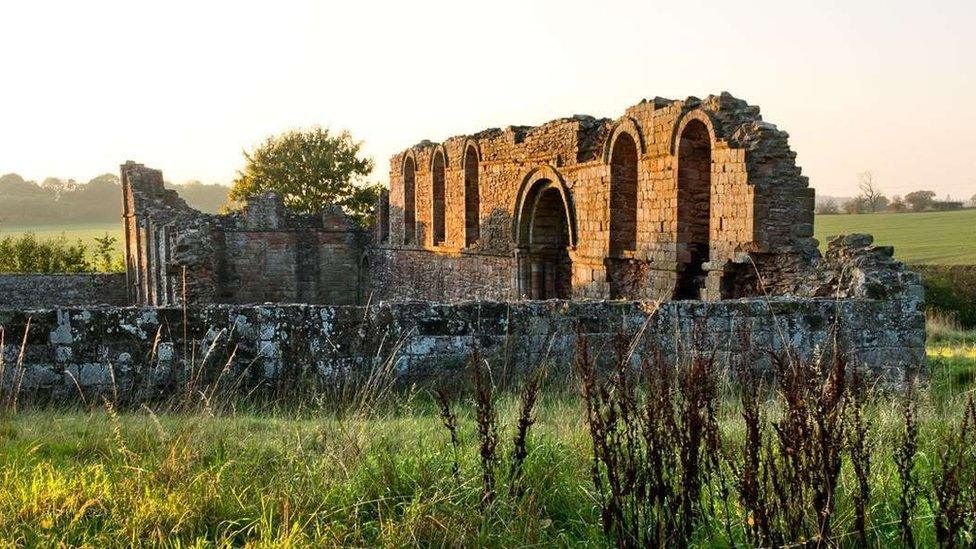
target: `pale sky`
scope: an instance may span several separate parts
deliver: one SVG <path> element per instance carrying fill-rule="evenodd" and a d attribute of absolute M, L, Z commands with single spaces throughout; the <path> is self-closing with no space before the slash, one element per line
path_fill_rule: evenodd
<path fill-rule="evenodd" d="M 377 163 L 372 179 L 386 183 L 389 156 L 417 142 L 514 124 L 536 124 L 577 113 L 615 118 L 642 98 L 703 96 L 725 90 L 761 107 L 764 119 L 789 132 L 798 161 L 820 194 L 856 195 L 857 173 L 871 169 L 883 190 L 892 195 L 925 188 L 962 198 L 976 194 L 976 1 L 929 1 L 743 2 L 519 0 L 403 2 L 280 0 L 276 1 L 4 0 L 0 5 L 0 173 L 16 172 L 33 179 L 53 176 L 86 180 L 131 159 L 163 170 L 168 180 L 229 183 L 242 162 L 241 152 L 273 133 L 315 124 L 352 131 Z"/>

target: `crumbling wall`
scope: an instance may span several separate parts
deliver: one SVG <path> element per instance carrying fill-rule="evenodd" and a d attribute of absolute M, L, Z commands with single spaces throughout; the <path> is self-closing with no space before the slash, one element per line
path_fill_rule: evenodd
<path fill-rule="evenodd" d="M 125 273 L 88 273 L 54 274 L 29 273 L 31 274 L 0 274 L 0 308 L 16 309 L 23 308 L 39 308 L 61 306 L 104 305 L 124 305 L 128 303 Z"/>
<path fill-rule="evenodd" d="M 738 280 L 747 269 L 758 272 L 768 294 L 785 296 L 797 276 L 811 272 L 817 257 L 816 241 L 812 239 L 813 194 L 788 145 L 788 134 L 761 119 L 758 108 L 725 93 L 703 99 L 641 101 L 616 120 L 579 116 L 556 120 L 537 127 L 514 126 L 446 139 L 442 144 L 424 141 L 391 159 L 387 224 L 379 230 L 390 237 L 379 246 L 392 251 L 383 257 L 422 251 L 458 257 L 489 276 L 501 258 L 513 259 L 510 278 L 518 297 L 532 297 L 531 273 L 545 271 L 545 258 L 533 250 L 531 231 L 521 237 L 519 227 L 531 227 L 533 186 L 552 180 L 563 190 L 568 218 L 571 298 L 672 299 L 686 293 L 709 299 L 757 296 L 756 286 Z M 434 244 L 431 225 L 441 206 L 433 200 L 434 157 L 445 157 L 445 240 Z M 421 290 L 440 267 L 433 258 L 410 272 L 397 272 L 398 282 Z M 415 238 L 405 235 L 404 166 L 413 165 Z M 466 239 L 470 201 L 472 172 L 477 174 L 478 239 Z M 694 136 L 704 136 L 705 168 L 693 167 Z M 475 297 L 465 293 L 466 281 L 460 279 L 443 295 Z M 636 157 L 635 174 L 620 163 Z M 705 181 L 703 189 L 688 192 L 695 181 Z M 476 170 L 469 169 L 472 158 L 478 162 Z M 378 279 L 373 286 L 384 287 L 386 281 Z M 701 226 L 705 236 L 695 236 Z"/>
<path fill-rule="evenodd" d="M 293 302 L 328 304 L 355 304 L 360 297 L 363 283 L 358 266 L 364 250 L 365 236 L 339 207 L 327 206 L 318 215 L 299 215 L 285 207 L 280 197 L 269 193 L 251 199 L 242 211 L 226 215 L 207 215 L 192 209 L 172 191 L 163 188 L 162 173 L 131 162 L 122 166 L 123 191 L 125 198 L 126 254 L 130 302 L 151 305 L 183 303 L 232 303 Z"/>
<path fill-rule="evenodd" d="M 907 315 L 899 302 L 888 300 L 813 298 L 770 298 L 713 302 L 673 301 L 654 307 L 638 302 L 469 302 L 450 305 L 413 302 L 357 307 L 297 305 L 178 307 L 142 308 L 73 308 L 0 312 L 6 344 L 2 350 L 7 365 L 5 383 L 21 378 L 21 388 L 31 397 L 69 398 L 113 391 L 125 397 L 157 395 L 173 389 L 195 371 L 208 384 L 223 376 L 245 390 L 285 379 L 293 381 L 346 373 L 366 373 L 389 360 L 398 375 L 408 380 L 457 375 L 475 344 L 492 363 L 513 372 L 532 367 L 548 356 L 556 373 L 566 373 L 573 360 L 578 333 L 592 339 L 594 352 L 611 349 L 618 335 L 644 333 L 636 348 L 637 358 L 653 355 L 672 362 L 693 352 L 714 353 L 722 365 L 731 357 L 746 357 L 762 364 L 769 352 L 789 352 L 794 359 L 811 360 L 838 351 L 845 360 L 894 383 L 902 380 L 906 369 L 921 368 L 924 360 L 924 315 L 918 309 Z M 29 322 L 27 346 L 19 348 Z M 24 371 L 15 367 L 22 351 Z"/>

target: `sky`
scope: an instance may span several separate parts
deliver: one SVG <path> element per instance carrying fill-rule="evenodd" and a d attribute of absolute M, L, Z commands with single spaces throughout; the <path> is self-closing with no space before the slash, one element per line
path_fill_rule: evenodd
<path fill-rule="evenodd" d="M 799 165 L 821 195 L 856 195 L 858 172 L 870 171 L 889 196 L 927 187 L 941 196 L 971 197 L 976 188 L 976 1 L 944 1 L 748 2 L 519 0 L 402 2 L 282 0 L 270 1 L 33 0 L 0 2 L 0 173 L 15 172 L 37 181 L 51 175 L 85 181 L 131 159 L 163 170 L 167 180 L 229 183 L 243 163 L 242 151 L 281 131 L 315 125 L 350 130 L 376 164 L 371 180 L 387 183 L 390 156 L 423 139 L 438 140 L 491 127 L 538 123 L 575 113 L 614 118 L 642 98 L 704 96 L 725 91 L 761 107 L 764 119 L 787 131 Z"/>

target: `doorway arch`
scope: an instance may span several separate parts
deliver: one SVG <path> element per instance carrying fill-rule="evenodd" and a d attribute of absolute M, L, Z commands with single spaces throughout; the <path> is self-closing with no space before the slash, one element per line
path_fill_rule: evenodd
<path fill-rule="evenodd" d="M 568 299 L 572 297 L 572 262 L 569 251 L 575 244 L 575 218 L 567 190 L 554 170 L 547 168 L 532 171 L 521 191 L 515 226 L 517 249 L 518 288 L 520 296 L 530 299 Z"/>

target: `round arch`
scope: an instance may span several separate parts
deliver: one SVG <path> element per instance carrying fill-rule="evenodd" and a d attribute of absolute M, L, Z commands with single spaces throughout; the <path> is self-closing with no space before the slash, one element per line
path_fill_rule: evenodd
<path fill-rule="evenodd" d="M 407 161 L 412 159 L 415 170 L 416 169 L 417 163 L 415 151 L 411 148 L 406 151 L 401 155 L 400 166 L 400 171 L 401 177 L 404 172 L 407 166 Z"/>
<path fill-rule="evenodd" d="M 416 156 L 412 148 L 403 155 L 400 174 L 403 191 L 403 211 L 402 215 L 403 223 L 403 228 L 402 243 L 405 245 L 413 245 L 416 241 L 416 179 L 417 165 Z"/>
<path fill-rule="evenodd" d="M 469 138 L 465 140 L 462 150 L 461 165 L 464 182 L 464 224 L 465 232 L 464 237 L 465 247 L 475 246 L 480 239 L 480 168 L 481 156 L 477 140 Z"/>
<path fill-rule="evenodd" d="M 676 281 L 674 299 L 701 299 L 704 293 L 707 274 L 706 266 L 711 259 L 713 163 L 713 153 L 715 146 L 715 133 L 708 117 L 702 114 L 685 117 L 677 127 L 674 147 L 675 167 L 674 172 L 676 195 L 676 228 L 675 241 L 677 249 Z"/>
<path fill-rule="evenodd" d="M 432 150 L 430 162 L 430 179 L 431 183 L 430 208 L 430 217 L 432 226 L 431 237 L 431 245 L 436 246 L 444 245 L 446 239 L 446 174 L 448 167 L 448 159 L 447 152 L 443 145 L 438 145 Z"/>
<path fill-rule="evenodd" d="M 646 152 L 645 142 L 642 131 L 637 123 L 633 118 L 625 116 L 617 120 L 612 127 L 609 136 L 604 143 L 603 154 L 603 161 L 605 165 L 611 163 L 612 152 L 616 141 L 622 133 L 629 134 L 636 144 L 638 149 L 638 155 L 643 156 Z"/>
<path fill-rule="evenodd" d="M 475 154 L 475 160 L 480 163 L 482 159 L 481 157 L 480 144 L 475 138 L 467 138 L 464 142 L 462 149 L 462 169 L 464 168 L 464 164 L 467 160 L 467 153 L 469 149 L 473 149 Z"/>
<path fill-rule="evenodd" d="M 670 153 L 677 156 L 680 143 L 680 137 L 684 132 L 687 125 L 694 121 L 698 121 L 704 124 L 709 136 L 711 148 L 714 149 L 718 136 L 715 122 L 709 113 L 700 108 L 696 108 L 683 113 L 676 121 L 671 136 Z"/>
<path fill-rule="evenodd" d="M 575 211 L 570 192 L 563 177 L 556 169 L 549 165 L 541 165 L 530 170 L 522 180 L 517 197 L 513 220 L 513 236 L 515 244 L 519 246 L 530 243 L 530 228 L 532 209 L 543 191 L 551 189 L 560 194 L 562 205 L 567 224 L 569 246 L 573 248 L 577 247 L 577 236 Z"/>
<path fill-rule="evenodd" d="M 449 156 L 446 148 L 444 144 L 436 144 L 431 150 L 430 158 L 429 162 L 428 169 L 432 171 L 434 166 L 434 162 L 439 152 L 442 156 L 445 170 L 449 167 Z"/>
<path fill-rule="evenodd" d="M 570 251 L 576 247 L 576 221 L 570 193 L 561 175 L 550 166 L 540 166 L 530 171 L 523 180 L 518 196 L 513 224 L 513 236 L 517 247 L 516 252 L 519 295 L 531 299 L 570 299 L 573 293 L 573 266 Z"/>

